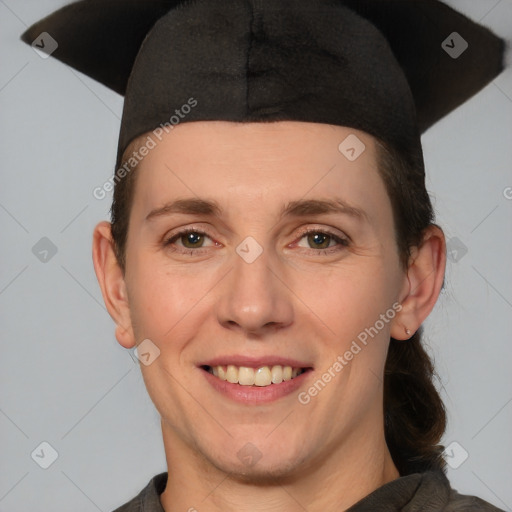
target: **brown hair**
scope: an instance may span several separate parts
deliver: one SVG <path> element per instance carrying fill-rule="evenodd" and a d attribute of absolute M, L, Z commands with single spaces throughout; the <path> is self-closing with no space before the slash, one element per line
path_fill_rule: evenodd
<path fill-rule="evenodd" d="M 417 472 L 438 469 L 445 470 L 445 462 L 442 455 L 444 447 L 439 444 L 446 427 L 446 412 L 441 398 L 434 384 L 437 377 L 433 364 L 421 341 L 422 333 L 421 327 L 409 340 L 402 341 L 391 338 L 384 373 L 384 428 L 386 441 L 394 462 L 401 476 Z M 423 158 L 420 145 L 418 150 L 405 154 L 376 139 L 377 154 L 379 169 L 392 204 L 396 239 L 400 261 L 404 271 L 408 266 L 411 248 L 421 245 L 425 230 L 433 223 L 434 214 L 430 199 L 425 187 Z M 116 256 L 124 274 L 126 264 L 126 245 L 131 207 L 136 183 L 136 168 L 125 177 L 116 183 L 111 211 L 112 234 Z"/>
<path fill-rule="evenodd" d="M 438 378 L 431 359 L 422 342 L 423 327 L 409 339 L 404 341 L 391 338 L 384 373 L 384 414 L 386 442 L 400 475 L 439 469 L 445 471 L 446 463 L 443 457 L 444 447 L 439 443 L 446 429 L 446 411 L 440 395 L 434 383 Z M 425 186 L 423 158 L 420 145 L 417 151 L 404 154 L 378 140 L 376 144 L 379 169 L 392 204 L 397 245 L 402 266 L 405 270 L 408 266 L 411 248 L 420 246 L 426 229 L 434 223 L 434 211 Z"/>

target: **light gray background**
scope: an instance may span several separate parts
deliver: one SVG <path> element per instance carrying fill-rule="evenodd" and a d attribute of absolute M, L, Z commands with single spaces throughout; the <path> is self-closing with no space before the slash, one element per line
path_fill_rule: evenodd
<path fill-rule="evenodd" d="M 113 172 L 122 98 L 52 58 L 42 59 L 18 38 L 26 27 L 68 2 L 59 0 L 0 0 L 1 47 L 0 92 L 1 124 L 0 140 L 1 158 L 0 218 L 2 227 L 0 279 L 1 336 L 0 459 L 0 510 L 12 512 L 43 511 L 109 511 L 136 495 L 153 475 L 166 469 L 158 415 L 148 397 L 138 368 L 129 352 L 116 343 L 113 323 L 104 307 L 91 262 L 91 234 L 96 223 L 106 217 L 111 199 L 94 200 L 92 190 L 103 183 Z M 475 97 L 423 135 L 429 190 L 433 197 L 438 219 L 448 238 L 458 237 L 469 250 L 458 262 L 448 261 L 446 288 L 427 324 L 428 340 L 444 385 L 443 394 L 451 422 L 443 442 L 447 445 L 456 440 L 470 456 L 459 468 L 447 472 L 453 486 L 462 493 L 477 495 L 504 509 L 512 511 L 512 383 L 510 379 L 512 311 L 512 200 L 505 197 L 504 190 L 512 185 L 512 72 L 510 67 Z M 512 33 L 512 0 L 452 0 L 448 3 L 509 39 Z M 43 441 L 49 442 L 60 454 L 54 464 L 44 471 L 32 460 L 31 453 Z M 38 261 L 31 249 L 45 235 L 58 247 L 58 253 L 46 263 Z M 462 457 L 458 447 L 453 457 Z"/>

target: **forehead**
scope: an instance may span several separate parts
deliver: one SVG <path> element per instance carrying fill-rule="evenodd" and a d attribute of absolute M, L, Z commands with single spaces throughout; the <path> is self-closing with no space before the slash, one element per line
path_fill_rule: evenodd
<path fill-rule="evenodd" d="M 125 158 L 147 142 L 152 147 L 138 164 L 135 202 L 154 208 L 174 198 L 195 196 L 212 197 L 227 205 L 256 205 L 264 199 L 267 206 L 275 202 L 283 203 L 283 198 L 294 200 L 307 197 L 334 196 L 344 198 L 346 202 L 369 203 L 386 193 L 378 171 L 374 139 L 368 134 L 344 127 L 324 124 L 289 121 L 266 123 L 235 123 L 222 121 L 187 122 L 158 137 L 153 133 L 145 134 L 129 146 Z"/>

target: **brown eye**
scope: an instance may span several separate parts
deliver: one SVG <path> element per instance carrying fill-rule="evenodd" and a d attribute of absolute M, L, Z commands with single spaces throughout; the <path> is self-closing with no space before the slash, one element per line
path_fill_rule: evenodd
<path fill-rule="evenodd" d="M 195 232 L 189 232 L 181 235 L 179 237 L 182 242 L 183 246 L 187 248 L 192 248 L 201 247 L 204 242 L 204 237 L 202 234 Z"/>
<path fill-rule="evenodd" d="M 297 246 L 300 247 L 305 248 L 309 254 L 324 255 L 335 253 L 342 250 L 350 245 L 349 239 L 324 230 L 314 229 L 310 229 L 301 233 Z M 302 239 L 304 239 L 307 245 L 303 245 Z"/>
<path fill-rule="evenodd" d="M 325 233 L 318 232 L 318 233 L 309 234 L 307 235 L 309 246 L 312 248 L 316 248 L 323 249 L 328 248 L 331 241 L 333 237 Z"/>
<path fill-rule="evenodd" d="M 212 240 L 212 238 L 206 233 L 193 228 L 185 229 L 173 234 L 163 241 L 163 245 L 175 252 L 190 255 L 200 255 L 214 247 L 218 247 L 220 244 Z"/>

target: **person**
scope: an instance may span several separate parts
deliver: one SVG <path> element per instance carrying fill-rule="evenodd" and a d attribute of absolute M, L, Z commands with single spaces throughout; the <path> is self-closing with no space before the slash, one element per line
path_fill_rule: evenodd
<path fill-rule="evenodd" d="M 446 424 L 445 408 L 434 384 L 434 368 L 421 343 L 422 325 L 436 303 L 444 281 L 446 246 L 443 230 L 434 223 L 434 213 L 426 188 L 420 134 L 479 90 L 502 70 L 503 41 L 440 2 L 290 0 L 263 1 L 101 2 L 90 0 L 71 4 L 32 26 L 22 37 L 31 44 L 43 31 L 53 35 L 60 45 L 53 55 L 125 95 L 115 175 L 111 223 L 100 222 L 93 235 L 93 261 L 105 304 L 116 325 L 116 339 L 125 348 L 136 347 L 146 388 L 160 415 L 168 471 L 155 476 L 139 494 L 116 511 L 232 510 L 385 511 L 405 510 L 440 511 L 500 510 L 479 498 L 459 494 L 448 482 L 441 440 Z M 447 28 L 458 26 L 458 37 Z"/>

